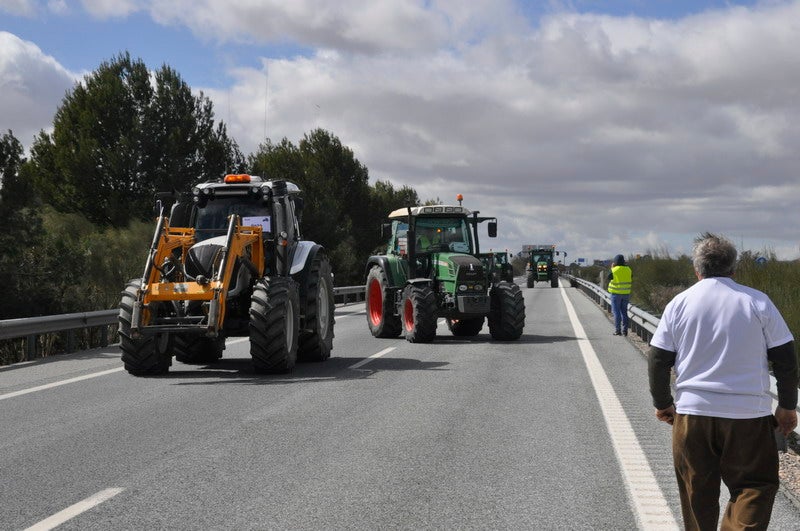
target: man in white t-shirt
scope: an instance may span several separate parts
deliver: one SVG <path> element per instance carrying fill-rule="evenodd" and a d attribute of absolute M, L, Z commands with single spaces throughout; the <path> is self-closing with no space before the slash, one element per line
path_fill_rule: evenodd
<path fill-rule="evenodd" d="M 723 517 L 722 529 L 767 529 L 775 496 L 779 486 L 777 450 L 774 429 L 787 434 L 797 426 L 798 367 L 792 334 L 774 304 L 764 293 L 736 283 L 732 278 L 736 263 L 736 250 L 730 240 L 707 232 L 695 241 L 693 263 L 698 282 L 677 296 L 667 305 L 650 344 L 649 361 L 650 388 L 657 418 L 673 426 L 673 455 L 685 529 L 716 530 L 718 525 L 720 480 L 728 487 L 731 496 Z M 773 372 L 777 380 L 778 404 L 773 416 L 768 362 L 772 362 Z M 671 370 L 674 366 L 676 396 L 673 402 L 670 385 Z"/>

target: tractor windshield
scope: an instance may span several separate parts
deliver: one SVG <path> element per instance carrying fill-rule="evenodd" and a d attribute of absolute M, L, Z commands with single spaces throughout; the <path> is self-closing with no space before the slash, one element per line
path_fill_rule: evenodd
<path fill-rule="evenodd" d="M 448 218 L 444 217 L 427 218 L 419 216 L 416 220 L 416 252 L 446 252 L 473 253 L 473 248 L 468 224 L 465 218 L 461 217 Z"/>
<path fill-rule="evenodd" d="M 249 226 L 261 226 L 263 231 L 268 234 L 271 230 L 271 213 L 269 205 L 264 204 L 262 200 L 253 197 L 239 196 L 233 197 L 210 198 L 203 208 L 198 208 L 194 226 L 196 230 L 196 240 L 201 241 L 216 236 L 225 235 L 228 225 L 228 217 L 232 214 L 240 215 L 242 225 Z"/>

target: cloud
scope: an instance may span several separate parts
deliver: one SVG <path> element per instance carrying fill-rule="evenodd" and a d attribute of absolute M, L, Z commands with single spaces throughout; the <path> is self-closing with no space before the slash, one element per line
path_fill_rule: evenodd
<path fill-rule="evenodd" d="M 141 2 L 134 0 L 80 0 L 84 8 L 91 16 L 98 19 L 119 18 L 123 18 L 139 10 Z"/>
<path fill-rule="evenodd" d="M 31 17 L 36 13 L 36 0 L 0 0 L 0 12 L 4 11 L 12 15 Z"/>
<path fill-rule="evenodd" d="M 58 105 L 65 94 L 79 78 L 61 66 L 51 57 L 44 54 L 35 44 L 22 40 L 10 33 L 0 31 L 0 109 L 0 129 L 4 133 L 10 129 L 23 145 L 29 147 L 35 135 L 42 129 L 50 128 Z"/>
<path fill-rule="evenodd" d="M 797 234 L 785 217 L 800 201 L 797 173 L 800 149 L 800 105 L 795 91 L 800 84 L 800 33 L 800 2 L 768 2 L 753 8 L 732 7 L 669 20 L 552 11 L 535 23 L 524 18 L 514 2 L 440 0 L 403 2 L 260 1 L 164 0 L 112 2 L 84 1 L 85 9 L 100 19 L 146 10 L 157 23 L 191 30 L 203 44 L 197 53 L 227 52 L 226 44 L 237 43 L 236 50 L 270 50 L 269 44 L 287 44 L 303 51 L 295 56 L 264 56 L 259 67 L 234 66 L 229 72 L 232 83 L 227 89 L 195 87 L 214 99 L 216 112 L 247 154 L 266 138 L 298 140 L 315 126 L 337 134 L 369 169 L 371 177 L 414 186 L 423 197 L 452 201 L 456 193 L 465 194 L 465 205 L 499 217 L 501 237 L 484 245 L 516 249 L 523 243 L 554 242 L 572 257 L 600 258 L 664 248 L 687 252 L 695 234 L 712 229 L 754 248 L 769 246 L 789 257 L 797 257 Z M 34 48 L 40 59 L 32 62 L 61 80 L 53 85 L 61 94 L 75 78 L 28 43 L 18 49 Z M 47 110 L 28 122 L 49 122 L 59 99 L 50 94 Z"/>

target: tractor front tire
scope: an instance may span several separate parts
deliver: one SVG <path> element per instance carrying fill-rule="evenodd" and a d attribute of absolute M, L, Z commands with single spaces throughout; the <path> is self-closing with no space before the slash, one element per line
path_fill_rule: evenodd
<path fill-rule="evenodd" d="M 469 336 L 476 336 L 482 329 L 484 322 L 484 317 L 477 317 L 479 318 L 459 319 L 447 319 L 447 324 L 449 329 L 454 336 L 464 337 Z"/>
<path fill-rule="evenodd" d="M 527 288 L 533 288 L 535 284 L 535 279 L 534 274 L 530 273 L 527 276 Z"/>
<path fill-rule="evenodd" d="M 550 280 L 551 286 L 551 288 L 555 288 L 559 287 L 558 276 L 557 274 L 553 274 L 551 277 L 551 282 Z"/>
<path fill-rule="evenodd" d="M 305 305 L 306 309 L 305 322 L 306 329 L 300 332 L 299 337 L 298 357 L 300 361 L 323 361 L 329 358 L 333 347 L 334 329 L 334 300 L 331 267 L 328 258 L 323 254 L 318 254 L 313 260 L 306 279 L 305 292 Z"/>
<path fill-rule="evenodd" d="M 159 334 L 148 336 L 133 337 L 131 332 L 133 311 L 141 281 L 137 279 L 129 282 L 121 295 L 121 301 L 119 307 L 119 329 L 121 356 L 125 368 L 131 375 L 140 376 L 158 375 L 167 373 L 172 362 L 171 341 L 169 334 Z"/>
<path fill-rule="evenodd" d="M 398 337 L 402 330 L 400 318 L 394 314 L 394 303 L 393 298 L 388 296 L 388 281 L 385 271 L 379 266 L 373 266 L 368 273 L 366 284 L 366 316 L 369 329 L 372 335 L 379 338 L 389 338 Z"/>
<path fill-rule="evenodd" d="M 501 282 L 494 286 L 490 293 L 490 312 L 488 318 L 489 329 L 492 339 L 507 341 L 519 339 L 522 334 L 525 322 L 525 311 L 524 300 L 521 290 L 515 283 Z"/>
<path fill-rule="evenodd" d="M 210 338 L 195 334 L 176 334 L 173 340 L 173 344 L 176 360 L 186 364 L 205 364 L 214 363 L 221 359 L 225 348 L 225 341 L 224 337 Z"/>
<path fill-rule="evenodd" d="M 429 286 L 408 285 L 403 291 L 401 320 L 405 337 L 408 342 L 415 343 L 428 343 L 434 340 L 437 327 L 437 307 L 436 296 Z"/>
<path fill-rule="evenodd" d="M 293 368 L 297 360 L 299 325 L 299 297 L 296 283 L 289 277 L 273 277 L 268 280 L 261 280 L 254 286 L 249 313 L 250 317 L 250 350 L 256 372 L 267 373 L 285 373 Z"/>

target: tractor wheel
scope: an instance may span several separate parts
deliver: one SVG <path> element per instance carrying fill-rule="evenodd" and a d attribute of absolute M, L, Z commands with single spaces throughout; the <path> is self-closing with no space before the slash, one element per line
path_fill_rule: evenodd
<path fill-rule="evenodd" d="M 550 282 L 551 288 L 555 288 L 559 287 L 558 276 L 557 274 L 553 274 L 551 277 L 551 281 Z"/>
<path fill-rule="evenodd" d="M 371 333 L 374 337 L 383 338 L 398 337 L 401 332 L 401 322 L 399 317 L 394 314 L 394 303 L 388 292 L 388 279 L 383 269 L 379 266 L 373 266 L 368 273 L 366 284 L 366 318 Z"/>
<path fill-rule="evenodd" d="M 484 323 L 484 317 L 477 317 L 479 318 L 461 319 L 447 319 L 448 328 L 454 336 L 476 336 L 481 330 Z"/>
<path fill-rule="evenodd" d="M 222 353 L 225 348 L 225 341 L 224 337 L 211 338 L 202 336 L 195 334 L 176 334 L 174 337 L 174 350 L 176 360 L 188 364 L 205 364 L 217 362 L 222 357 Z"/>
<path fill-rule="evenodd" d="M 431 342 L 435 338 L 437 326 L 436 304 L 436 297 L 432 290 L 429 286 L 421 286 L 409 285 L 403 290 L 402 305 L 402 315 L 401 319 L 406 340 L 413 343 L 424 343 Z"/>
<path fill-rule="evenodd" d="M 171 339 L 169 334 L 159 334 L 134 338 L 131 334 L 133 308 L 141 281 L 137 279 L 129 282 L 122 293 L 119 309 L 119 327 L 120 345 L 122 352 L 121 358 L 127 371 L 134 376 L 158 375 L 167 373 L 172 362 L 171 345 Z"/>
<path fill-rule="evenodd" d="M 329 358 L 333 347 L 334 327 L 334 302 L 331 267 L 327 256 L 319 253 L 313 260 L 306 280 L 305 293 L 305 305 L 306 309 L 305 322 L 306 329 L 300 332 L 299 337 L 298 358 L 302 361 L 323 361 Z"/>
<path fill-rule="evenodd" d="M 294 366 L 297 360 L 299 320 L 299 301 L 297 285 L 290 277 L 274 277 L 269 280 L 261 280 L 255 285 L 251 299 L 250 314 L 250 350 L 256 372 L 273 373 L 289 372 Z"/>
<path fill-rule="evenodd" d="M 533 288 L 535 284 L 535 279 L 534 274 L 530 273 L 527 276 L 527 288 Z"/>
<path fill-rule="evenodd" d="M 501 282 L 492 288 L 490 295 L 490 302 L 491 306 L 488 321 L 490 333 L 493 339 L 500 340 L 517 340 L 522 334 L 525 321 L 525 309 L 523 296 L 519 287 L 514 283 Z"/>

